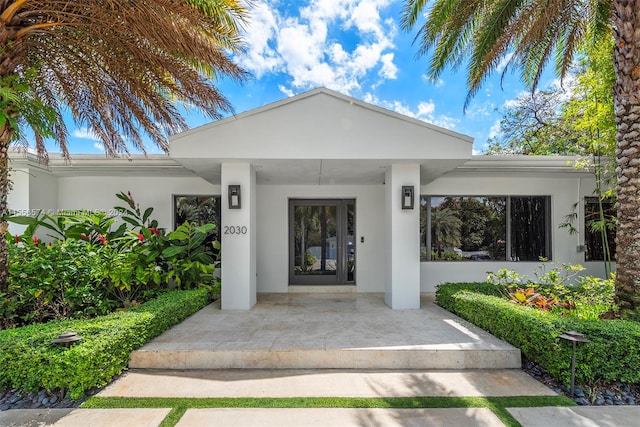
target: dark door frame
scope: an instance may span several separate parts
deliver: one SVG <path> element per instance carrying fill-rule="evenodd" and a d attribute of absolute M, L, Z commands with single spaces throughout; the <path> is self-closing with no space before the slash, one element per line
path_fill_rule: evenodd
<path fill-rule="evenodd" d="M 288 220 L 289 234 L 289 285 L 353 285 L 355 282 L 355 270 L 353 273 L 353 280 L 348 280 L 348 259 L 347 224 L 347 207 L 350 203 L 354 205 L 354 216 L 355 214 L 355 199 L 339 199 L 333 198 L 311 199 L 289 199 L 289 216 Z M 294 211 L 296 206 L 336 206 L 336 275 L 304 275 L 296 274 L 295 267 L 295 216 Z M 353 233 L 355 237 L 355 218 L 354 219 Z M 355 238 L 353 244 L 355 247 Z"/>

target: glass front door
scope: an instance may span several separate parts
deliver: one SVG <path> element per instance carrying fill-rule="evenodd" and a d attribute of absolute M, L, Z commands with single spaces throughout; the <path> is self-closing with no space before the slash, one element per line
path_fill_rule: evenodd
<path fill-rule="evenodd" d="M 324 199 L 318 200 L 297 199 L 290 200 L 289 209 L 290 235 L 290 259 L 289 278 L 290 284 L 332 285 L 351 284 L 355 282 L 355 200 Z"/>

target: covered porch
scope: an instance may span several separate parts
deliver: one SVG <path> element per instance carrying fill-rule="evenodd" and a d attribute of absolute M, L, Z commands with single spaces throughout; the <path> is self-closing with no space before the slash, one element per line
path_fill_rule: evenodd
<path fill-rule="evenodd" d="M 519 350 L 450 313 L 434 304 L 432 295 L 422 295 L 420 310 L 394 310 L 385 305 L 383 293 L 289 293 L 285 294 L 259 294 L 256 305 L 249 311 L 221 310 L 219 301 L 208 306 L 190 318 L 160 336 L 131 355 L 130 368 L 157 369 L 446 369 L 501 369 L 520 368 L 521 360 Z"/>
<path fill-rule="evenodd" d="M 256 304 L 257 294 L 270 292 L 289 293 L 291 285 L 318 284 L 323 275 L 336 274 L 336 284 L 354 286 L 357 293 L 383 292 L 386 305 L 394 309 L 419 309 L 421 285 L 420 246 L 420 190 L 422 186 L 453 170 L 471 158 L 472 138 L 321 88 L 176 135 L 170 141 L 170 157 L 203 179 L 220 188 L 221 199 L 222 287 L 221 306 L 222 310 L 248 310 Z M 296 240 L 296 212 L 297 208 L 320 209 L 321 238 L 307 250 L 305 237 Z M 321 271 L 313 271 L 314 277 L 301 277 L 306 266 L 313 270 L 316 259 L 320 259 Z M 342 205 L 348 202 L 352 207 L 349 214 L 343 213 Z M 327 237 L 327 230 L 336 230 L 334 235 Z M 299 246 L 305 246 L 299 253 L 294 252 Z"/>

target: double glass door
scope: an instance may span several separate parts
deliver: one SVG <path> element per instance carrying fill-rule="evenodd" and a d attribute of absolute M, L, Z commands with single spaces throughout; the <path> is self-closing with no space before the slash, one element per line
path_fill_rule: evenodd
<path fill-rule="evenodd" d="M 289 283 L 296 285 L 332 285 L 351 284 L 355 283 L 355 199 L 292 199 L 289 203 L 289 224 L 290 228 L 289 259 Z"/>

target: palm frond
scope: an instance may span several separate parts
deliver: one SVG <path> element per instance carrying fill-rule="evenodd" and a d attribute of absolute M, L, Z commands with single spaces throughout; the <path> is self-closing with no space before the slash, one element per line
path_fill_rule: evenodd
<path fill-rule="evenodd" d="M 188 128 L 176 105 L 180 103 L 202 109 L 209 117 L 219 118 L 233 111 L 231 104 L 214 85 L 221 76 L 242 80 L 248 75 L 230 59 L 230 55 L 242 48 L 239 32 L 247 17 L 247 10 L 243 3 L 235 0 L 149 0 L 142 2 L 124 2 L 93 0 L 78 2 L 55 0 L 31 0 L 27 1 L 0 2 L 0 21 L 5 21 L 5 29 L 0 31 L 0 49 L 0 77 L 36 70 L 29 83 L 34 93 L 60 116 L 63 108 L 67 108 L 79 124 L 89 127 L 101 139 L 108 155 L 128 154 L 132 148 L 146 153 L 145 140 L 147 136 L 164 151 L 168 149 L 167 136 Z M 66 145 L 66 127 L 53 124 L 52 129 L 64 154 L 68 156 Z M 47 133 L 39 132 L 39 138 Z"/>
<path fill-rule="evenodd" d="M 611 30 L 611 1 L 600 0 L 436 0 L 432 3 L 421 0 L 407 0 L 403 10 L 402 27 L 408 31 L 419 25 L 414 42 L 419 43 L 417 55 L 428 55 L 428 75 L 433 78 L 438 76 L 448 67 L 455 69 L 463 63 L 467 63 L 467 81 L 468 91 L 465 108 L 487 78 L 495 72 L 508 58 L 507 67 L 518 69 L 524 81 L 533 89 L 538 85 L 542 73 L 549 62 L 553 60 L 556 72 L 562 76 L 566 74 L 573 61 L 574 54 L 588 34 L 602 35 Z M 424 13 L 426 20 L 420 22 Z"/>

